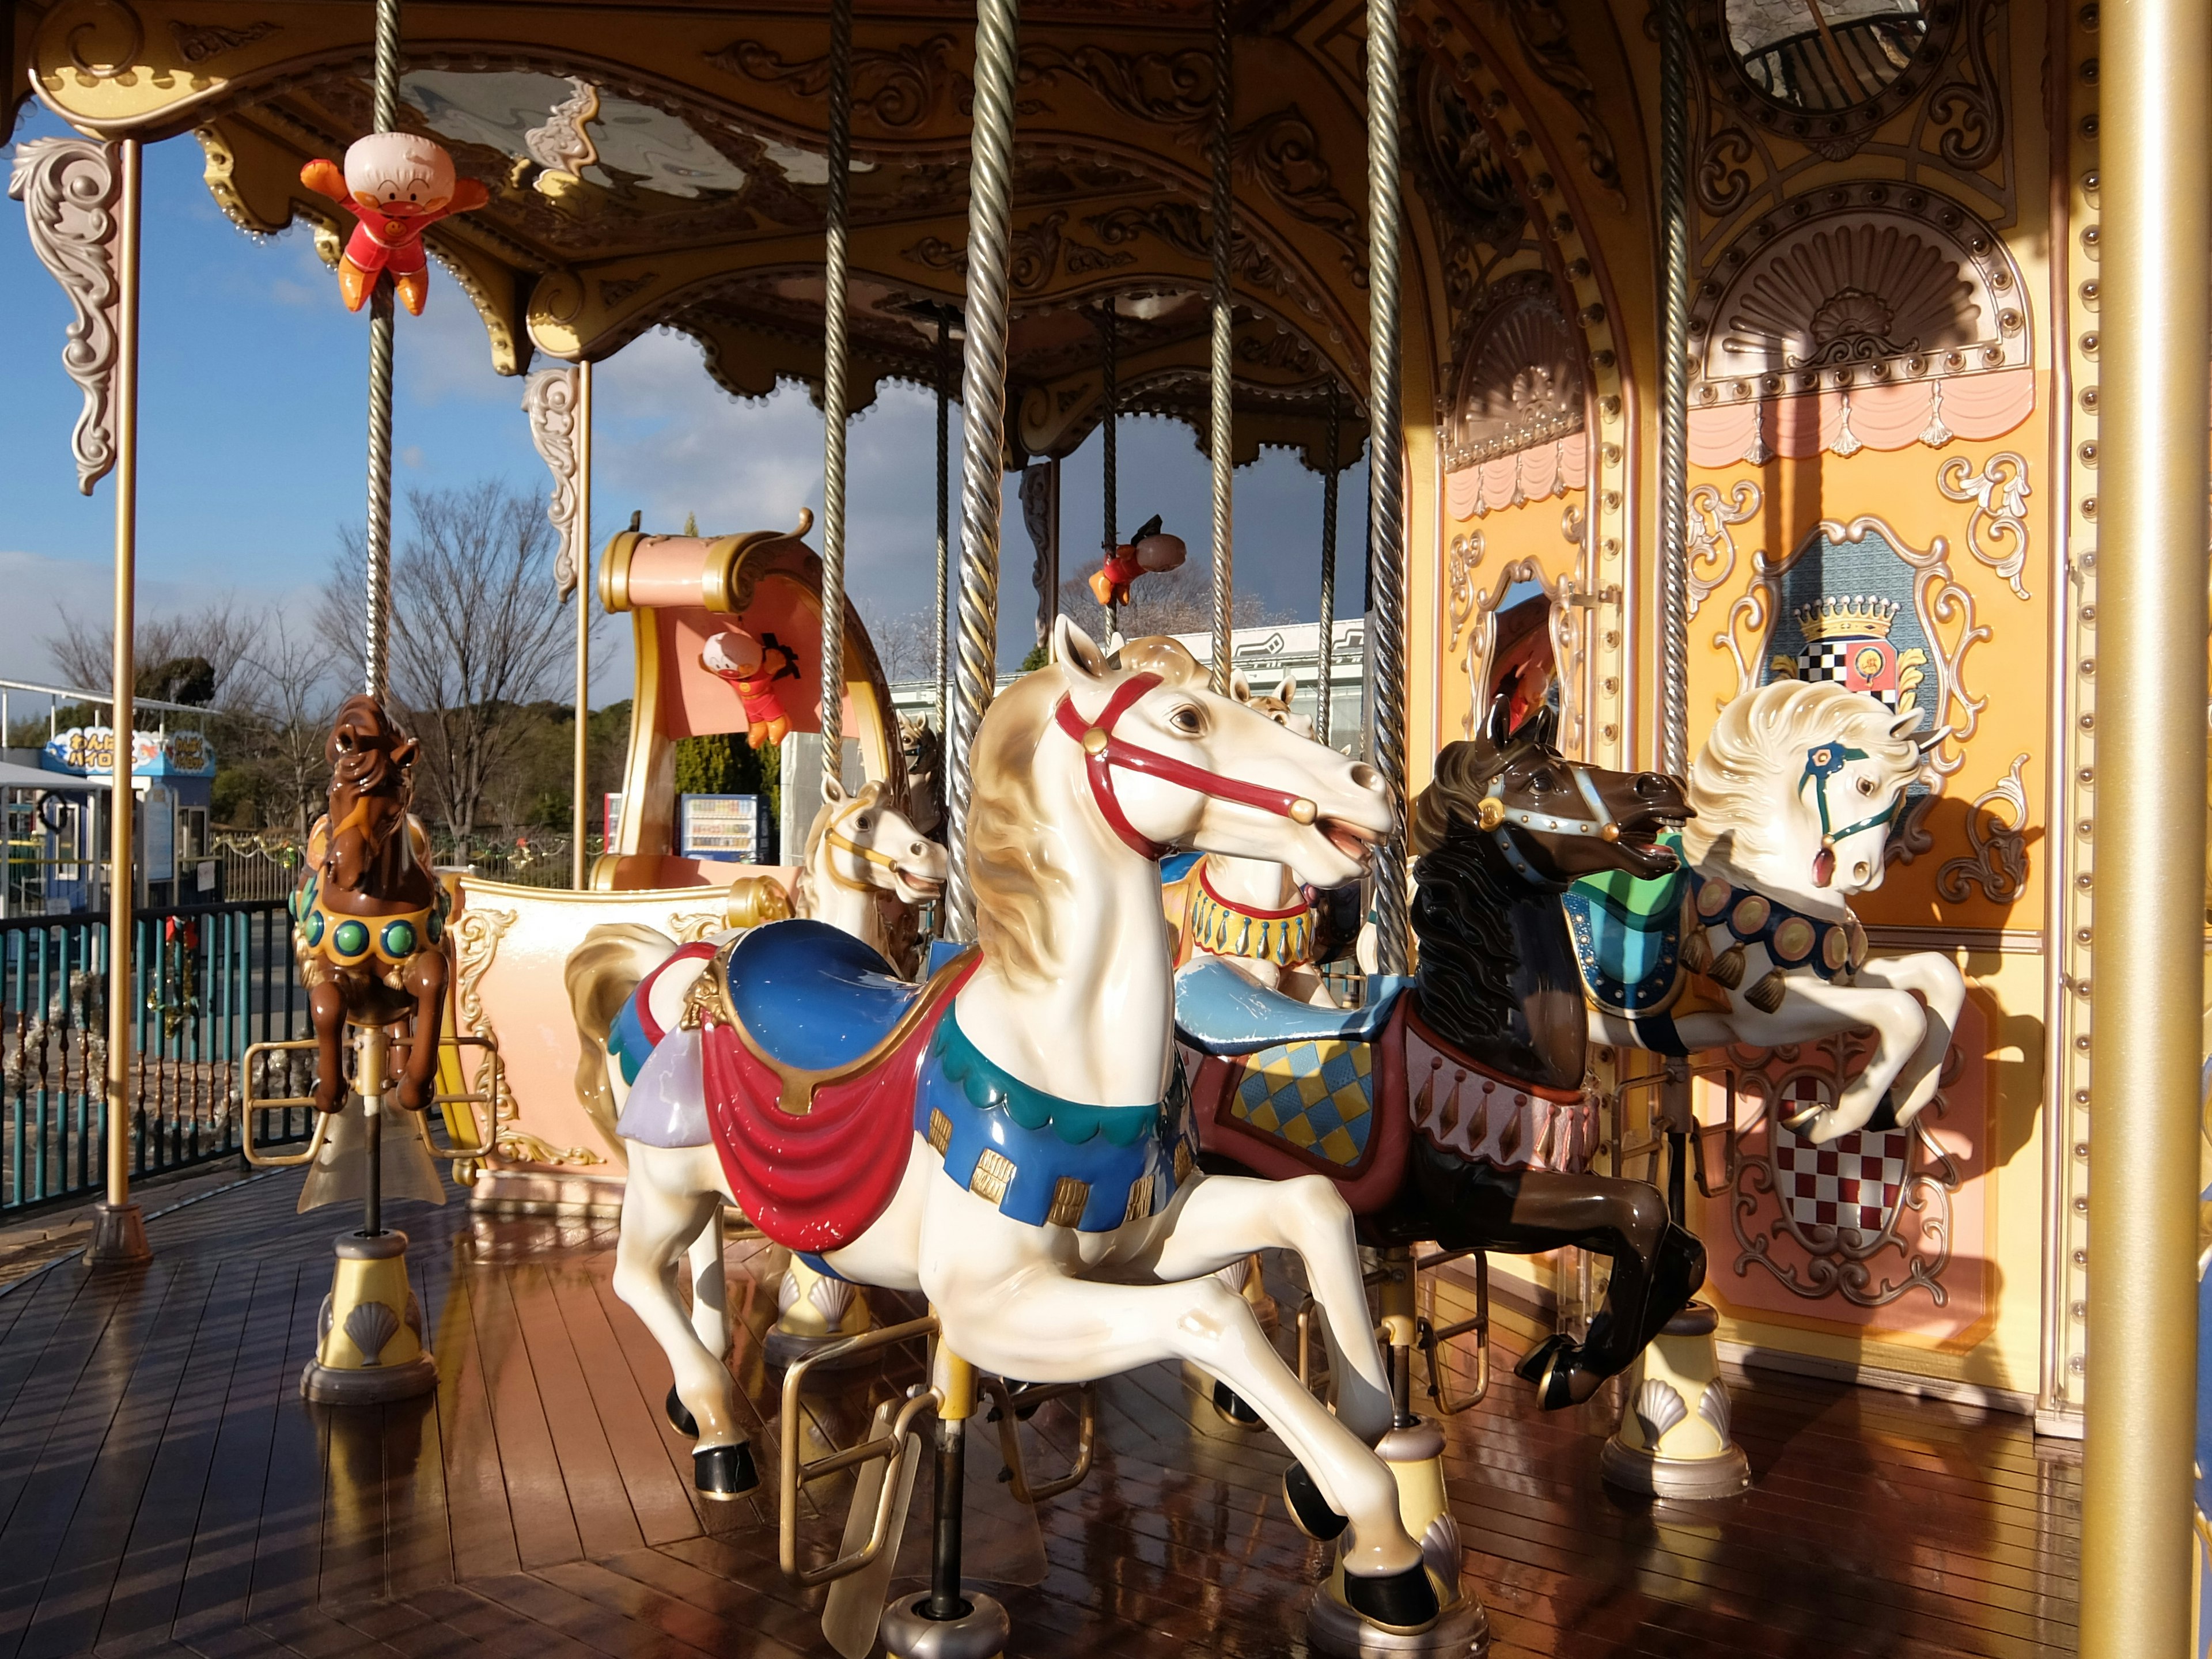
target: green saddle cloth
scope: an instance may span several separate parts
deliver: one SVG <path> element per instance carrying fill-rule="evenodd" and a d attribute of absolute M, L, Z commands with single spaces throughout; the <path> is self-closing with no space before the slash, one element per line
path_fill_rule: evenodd
<path fill-rule="evenodd" d="M 1632 1018 L 1664 1011 L 1676 1000 L 1685 975 L 1680 962 L 1684 903 L 1695 879 L 1684 862 L 1670 875 L 1644 879 L 1619 870 L 1579 879 L 1571 885 L 1563 899 L 1582 975 L 1593 1002 L 1605 1012 Z M 1681 855 L 1680 836 L 1670 831 L 1660 836 L 1658 842 Z"/>

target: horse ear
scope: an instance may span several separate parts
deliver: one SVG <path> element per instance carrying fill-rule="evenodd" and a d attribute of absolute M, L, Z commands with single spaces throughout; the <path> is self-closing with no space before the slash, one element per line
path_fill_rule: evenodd
<path fill-rule="evenodd" d="M 396 743 L 391 752 L 391 762 L 394 767 L 403 771 L 411 767 L 416 761 L 419 750 L 419 740 L 409 737 Z"/>
<path fill-rule="evenodd" d="M 1287 704 L 1294 702 L 1297 688 L 1296 677 L 1287 674 L 1273 694 L 1276 699 Z"/>
<path fill-rule="evenodd" d="M 1491 706 L 1485 734 L 1492 747 L 1501 750 L 1507 746 L 1513 734 L 1509 727 L 1510 701 L 1507 695 L 1502 692 L 1494 696 Z"/>
<path fill-rule="evenodd" d="M 1109 672 L 1105 655 L 1093 639 L 1063 612 L 1055 620 L 1051 655 L 1071 684 L 1095 682 Z"/>
<path fill-rule="evenodd" d="M 1519 733 L 1539 746 L 1548 749 L 1557 749 L 1559 719 L 1558 708 L 1547 700 L 1522 721 Z"/>
<path fill-rule="evenodd" d="M 1232 669 L 1231 679 L 1231 694 L 1237 702 L 1249 704 L 1253 701 L 1254 694 L 1253 688 L 1246 674 L 1240 669 Z"/>
<path fill-rule="evenodd" d="M 824 805 L 833 806 L 841 805 L 846 802 L 848 796 L 840 779 L 834 774 L 825 771 L 822 776 L 822 793 Z"/>

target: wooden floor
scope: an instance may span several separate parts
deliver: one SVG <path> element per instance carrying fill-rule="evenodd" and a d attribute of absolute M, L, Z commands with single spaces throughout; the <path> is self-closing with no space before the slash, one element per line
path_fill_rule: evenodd
<path fill-rule="evenodd" d="M 779 1580 L 772 1498 L 703 1507 L 690 1497 L 689 1446 L 661 1421 L 665 1364 L 609 1286 L 611 1237 L 603 1227 L 472 1219 L 460 1205 L 400 1211 L 442 1377 L 437 1395 L 403 1408 L 310 1408 L 297 1392 L 343 1212 L 292 1215 L 299 1176 L 284 1174 L 216 1194 L 153 1221 L 150 1267 L 97 1276 L 64 1262 L 0 1295 L 0 1657 L 78 1654 L 369 1656 L 822 1655 L 818 1601 Z M 1598 1482 L 1599 1409 L 1540 1417 L 1509 1376 L 1481 1407 L 1449 1422 L 1452 1492 L 1471 1575 L 1490 1611 L 1498 1656 L 2038 1656 L 2075 1651 L 2078 1471 L 2038 1451 L 2023 1420 L 1756 1372 L 1736 1387 L 1735 1424 L 1758 1476 L 1753 1494 L 1721 1505 L 1654 1507 L 1611 1496 Z M 999 1578 L 1021 1656 L 1301 1653 L 1304 1595 L 1323 1563 L 1282 1512 L 1276 1443 L 1218 1426 L 1170 1371 L 1154 1369 L 1107 1388 L 1093 1478 L 1033 1516 L 1007 1498 L 993 1451 L 971 1457 L 971 1576 Z M 817 1429 L 849 1438 L 893 1381 L 881 1373 L 848 1377 Z M 773 1395 L 751 1341 L 741 1338 L 741 1373 L 759 1417 L 763 1472 L 773 1469 Z M 732 1256 L 752 1330 L 762 1328 L 774 1294 Z M 1048 1407 L 1033 1464 L 1065 1451 L 1069 1426 Z M 838 1514 L 805 1522 L 812 1547 L 835 1544 Z M 922 1571 L 918 1525 L 909 1529 L 901 1573 Z"/>

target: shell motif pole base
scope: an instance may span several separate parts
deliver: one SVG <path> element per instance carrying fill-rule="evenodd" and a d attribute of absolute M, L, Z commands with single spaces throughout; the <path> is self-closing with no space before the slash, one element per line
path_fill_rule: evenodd
<path fill-rule="evenodd" d="M 835 1342 L 866 1333 L 875 1322 L 865 1293 L 857 1285 L 818 1273 L 794 1255 L 789 1263 L 778 1290 L 779 1318 L 765 1334 L 763 1347 L 768 1364 L 784 1370 Z M 832 1371 L 874 1363 L 880 1356 L 866 1352 L 842 1359 L 832 1358 L 817 1369 Z"/>
<path fill-rule="evenodd" d="M 1347 1659 L 1388 1655 L 1449 1655 L 1462 1659 L 1477 1659 L 1491 1647 L 1486 1610 L 1460 1574 L 1461 1543 L 1457 1523 L 1449 1509 L 1443 1473 L 1445 1437 L 1434 1423 L 1416 1420 L 1410 1427 L 1390 1430 L 1376 1446 L 1376 1454 L 1391 1470 L 1399 1489 L 1401 1523 L 1421 1547 L 1425 1565 L 1437 1589 L 1442 1609 L 1435 1624 L 1419 1632 L 1396 1632 L 1364 1620 L 1346 1603 L 1340 1562 L 1314 1596 L 1308 1615 L 1308 1638 L 1317 1650 Z"/>
<path fill-rule="evenodd" d="M 115 1206 L 103 1200 L 96 1206 L 92 1236 L 82 1259 L 88 1266 L 94 1267 L 135 1265 L 149 1261 L 152 1255 L 145 1231 L 142 1208 L 134 1201 Z"/>
<path fill-rule="evenodd" d="M 1752 1484 L 1747 1455 L 1731 1439 L 1729 1396 L 1719 1372 L 1715 1338 L 1718 1316 L 1708 1304 L 1692 1302 L 1680 1311 L 1645 1350 L 1628 1375 L 1628 1405 L 1620 1427 L 1601 1449 L 1600 1465 L 1602 1479 L 1624 1492 L 1674 1500 L 1708 1500 L 1732 1497 L 1747 1491 Z"/>
<path fill-rule="evenodd" d="M 389 1230 L 371 1237 L 349 1232 L 337 1238 L 334 1287 L 321 1306 L 316 1354 L 301 1372 L 301 1394 L 312 1402 L 337 1405 L 374 1404 L 416 1397 L 436 1389 L 435 1361 L 422 1342 L 422 1314 L 408 1279 L 405 1254 L 408 1242 L 405 1233 Z"/>
<path fill-rule="evenodd" d="M 923 1612 L 929 1593 L 903 1595 L 886 1606 L 878 1630 L 889 1659 L 1000 1659 L 1011 1634 L 1011 1621 L 1002 1605 L 993 1597 L 963 1586 L 963 1596 L 969 1604 L 969 1611 L 961 1618 L 947 1620 L 931 1620 Z"/>

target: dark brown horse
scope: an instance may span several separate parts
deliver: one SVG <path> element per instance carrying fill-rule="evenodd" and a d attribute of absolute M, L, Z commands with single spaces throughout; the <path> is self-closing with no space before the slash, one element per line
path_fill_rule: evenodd
<path fill-rule="evenodd" d="M 1628 1364 L 1703 1284 L 1703 1247 L 1669 1219 L 1663 1198 L 1650 1184 L 1581 1172 L 1596 1139 L 1594 1106 L 1583 1095 L 1589 1023 L 1560 895 L 1574 878 L 1610 869 L 1663 875 L 1674 859 L 1654 837 L 1690 811 L 1676 781 L 1656 774 L 1611 772 L 1565 760 L 1554 745 L 1555 718 L 1542 707 L 1509 735 L 1506 699 L 1499 698 L 1486 735 L 1446 747 L 1413 814 L 1411 842 L 1419 855 L 1412 915 L 1420 949 L 1416 980 L 1365 1043 L 1291 1042 L 1200 1065 L 1192 1100 L 1209 1167 L 1275 1176 L 1319 1171 L 1337 1180 L 1370 1243 L 1538 1253 L 1571 1245 L 1600 1252 L 1613 1264 L 1603 1306 L 1579 1345 L 1563 1334 L 1548 1339 L 1520 1367 L 1548 1409 L 1581 1402 Z M 1187 1029 L 1184 1042 L 1224 1052 L 1205 1032 Z M 1179 1023 L 1197 1017 L 1179 995 Z"/>
<path fill-rule="evenodd" d="M 429 866 L 428 834 L 408 811 L 417 743 L 398 732 L 377 700 L 363 694 L 346 700 L 326 740 L 325 753 L 332 769 L 326 813 L 310 832 L 306 866 L 291 902 L 296 953 L 307 986 L 320 1060 L 314 1102 L 324 1112 L 337 1110 L 344 1097 L 341 1041 L 347 1024 L 387 1025 L 412 1018 L 413 1037 L 398 1091 L 400 1106 L 417 1111 L 430 1103 L 451 963 L 445 928 L 451 897 Z"/>

